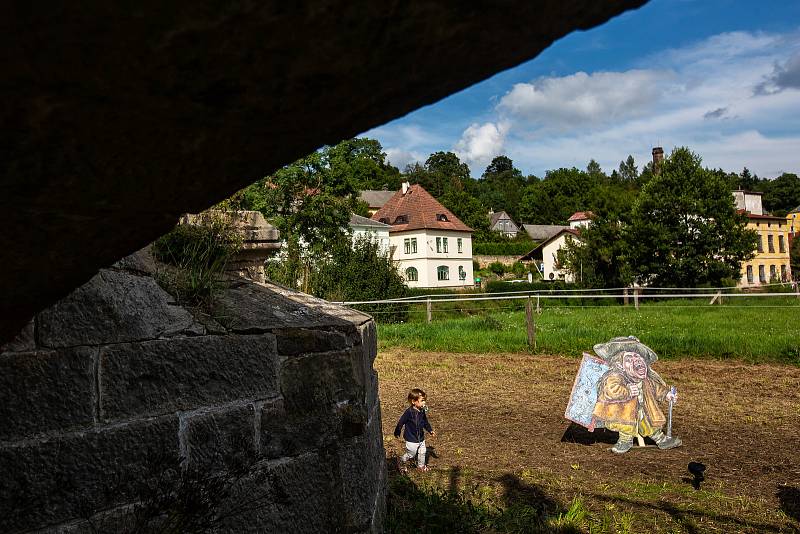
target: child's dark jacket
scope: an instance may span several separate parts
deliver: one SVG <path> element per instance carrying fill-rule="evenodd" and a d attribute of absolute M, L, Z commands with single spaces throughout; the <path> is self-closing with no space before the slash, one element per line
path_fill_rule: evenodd
<path fill-rule="evenodd" d="M 426 413 L 417 409 L 412 406 L 405 411 L 400 418 L 394 431 L 395 437 L 400 437 L 401 428 L 404 427 L 403 438 L 408 442 L 419 443 L 425 440 L 425 431 L 432 432 L 432 429 L 427 419 Z"/>

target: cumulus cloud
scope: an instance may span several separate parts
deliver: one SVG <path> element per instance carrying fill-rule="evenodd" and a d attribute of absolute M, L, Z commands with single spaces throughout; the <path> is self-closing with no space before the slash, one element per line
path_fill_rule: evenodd
<path fill-rule="evenodd" d="M 454 146 L 454 150 L 461 160 L 465 162 L 472 168 L 486 166 L 496 156 L 504 153 L 505 136 L 508 130 L 508 124 L 503 122 L 497 123 L 488 122 L 483 124 L 474 123 L 465 129 L 460 139 Z"/>
<path fill-rule="evenodd" d="M 500 101 L 497 108 L 502 115 L 515 122 L 522 122 L 539 129 L 560 131 L 590 126 L 601 126 L 615 121 L 640 117 L 653 112 L 655 107 L 672 87 L 673 72 L 640 69 L 623 72 L 601 72 L 590 74 L 580 72 L 567 76 L 542 78 L 533 82 L 516 84 Z"/>

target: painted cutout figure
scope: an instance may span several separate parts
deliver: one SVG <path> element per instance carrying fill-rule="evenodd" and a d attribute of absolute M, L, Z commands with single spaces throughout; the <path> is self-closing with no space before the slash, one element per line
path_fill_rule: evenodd
<path fill-rule="evenodd" d="M 619 433 L 618 441 L 611 450 L 619 454 L 629 451 L 637 437 L 640 445 L 644 444 L 643 437 L 650 437 L 660 449 L 670 449 L 681 445 L 680 438 L 671 436 L 671 407 L 677 400 L 677 392 L 674 387 L 670 388 L 650 366 L 658 359 L 654 351 L 632 336 L 614 338 L 606 343 L 595 345 L 594 350 L 599 357 L 584 353 L 565 414 L 566 418 L 591 430 L 604 427 Z M 670 421 L 666 419 L 659 405 L 662 400 L 668 402 L 670 407 Z M 663 433 L 665 422 L 668 426 L 667 434 Z"/>

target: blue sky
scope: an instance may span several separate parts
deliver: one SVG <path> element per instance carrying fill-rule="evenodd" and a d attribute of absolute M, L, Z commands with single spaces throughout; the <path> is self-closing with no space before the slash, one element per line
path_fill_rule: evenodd
<path fill-rule="evenodd" d="M 640 167 L 650 159 L 652 146 L 662 146 L 668 154 L 675 146 L 687 146 L 702 157 L 705 166 L 739 172 L 745 166 L 760 176 L 772 178 L 783 172 L 800 173 L 800 1 L 654 0 L 639 9 L 625 13 L 587 32 L 575 32 L 559 40 L 534 59 L 362 135 L 380 140 L 391 162 L 402 169 L 414 160 L 424 162 L 431 152 L 452 150 L 467 164 L 477 178 L 495 155 L 506 154 L 524 174 L 544 176 L 545 170 L 573 166 L 584 169 L 592 157 L 609 173 L 631 153 Z"/>

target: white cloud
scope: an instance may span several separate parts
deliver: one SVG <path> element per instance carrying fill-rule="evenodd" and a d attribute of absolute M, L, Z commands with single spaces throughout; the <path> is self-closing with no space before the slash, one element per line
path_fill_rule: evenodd
<path fill-rule="evenodd" d="M 584 168 L 592 157 L 609 173 L 631 152 L 640 166 L 650 160 L 650 148 L 661 144 L 668 153 L 673 146 L 687 146 L 702 156 L 706 165 L 739 171 L 746 166 L 760 175 L 770 177 L 800 167 L 800 160 L 791 146 L 800 146 L 800 118 L 796 112 L 800 105 L 800 92 L 788 89 L 800 84 L 800 34 L 772 35 L 736 32 L 718 35 L 688 47 L 666 51 L 644 59 L 642 63 L 659 66 L 659 70 L 639 69 L 622 72 L 577 73 L 569 76 L 543 78 L 528 84 L 518 84 L 502 98 L 496 109 L 497 117 L 511 124 L 505 142 L 507 155 L 522 167 L 541 171 L 563 166 Z M 754 88 L 769 81 L 773 89 L 754 97 Z"/>
<path fill-rule="evenodd" d="M 427 157 L 417 152 L 405 150 L 405 149 L 396 147 L 384 148 L 386 153 L 388 162 L 392 165 L 403 171 L 407 165 L 417 162 L 424 162 Z"/>
<path fill-rule="evenodd" d="M 481 125 L 475 123 L 470 125 L 463 133 L 460 140 L 454 145 L 454 150 L 461 160 L 467 163 L 474 172 L 478 168 L 482 168 L 488 165 L 494 157 L 504 152 L 505 136 L 508 129 L 508 124 L 503 122 L 497 123 L 488 122 Z"/>
<path fill-rule="evenodd" d="M 597 127 L 621 120 L 640 117 L 652 112 L 655 105 L 661 100 L 663 95 L 671 91 L 673 75 L 670 71 L 643 70 L 633 70 L 625 72 L 601 72 L 590 74 L 579 72 L 565 77 L 546 77 L 533 82 L 516 84 L 500 101 L 497 108 L 501 116 L 527 126 L 548 131 L 564 131 L 575 128 Z"/>

